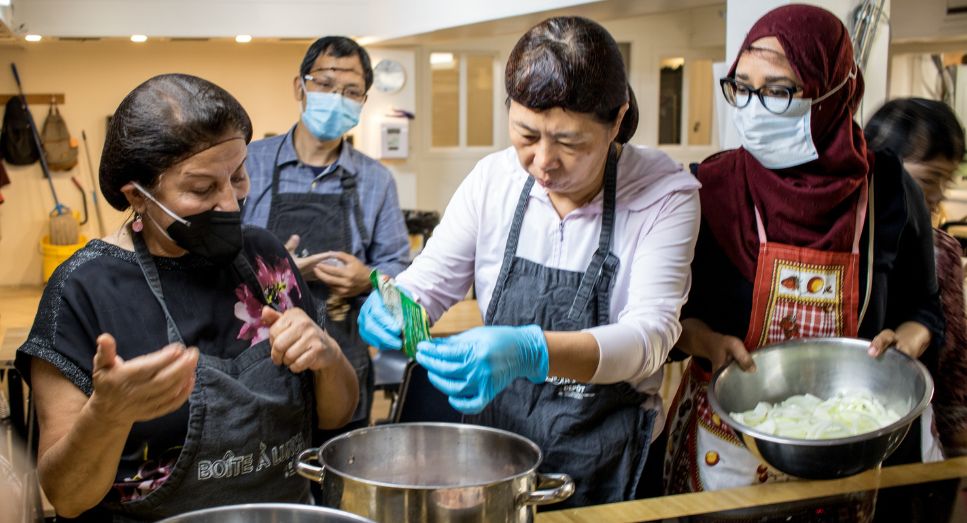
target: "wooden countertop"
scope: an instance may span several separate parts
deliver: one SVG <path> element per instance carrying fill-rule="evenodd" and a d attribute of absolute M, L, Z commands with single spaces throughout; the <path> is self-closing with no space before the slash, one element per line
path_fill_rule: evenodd
<path fill-rule="evenodd" d="M 464 300 L 456 304 L 447 311 L 430 329 L 431 334 L 435 337 L 444 337 L 451 336 L 472 328 L 483 325 L 482 318 L 480 313 L 478 304 L 476 300 Z"/>
<path fill-rule="evenodd" d="M 873 470 L 848 478 L 824 481 L 794 481 L 753 486 L 718 491 L 679 495 L 541 513 L 537 517 L 537 523 L 594 523 L 606 521 L 612 523 L 648 521 L 721 511 L 771 505 L 793 501 L 813 499 L 841 494 L 949 479 L 967 477 L 967 456 L 934 463 L 902 465 Z"/>

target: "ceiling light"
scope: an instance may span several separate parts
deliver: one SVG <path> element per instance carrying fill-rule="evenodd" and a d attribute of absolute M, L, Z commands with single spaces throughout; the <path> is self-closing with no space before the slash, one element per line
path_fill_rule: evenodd
<path fill-rule="evenodd" d="M 25 40 L 29 42 L 38 42 L 42 40 L 42 36 L 37 34 L 28 34 L 25 36 Z"/>
<path fill-rule="evenodd" d="M 131 42 L 140 43 L 146 42 L 148 38 L 147 37 L 146 35 L 135 34 L 130 37 Z"/>
<path fill-rule="evenodd" d="M 237 35 L 234 40 L 238 43 L 248 43 L 252 41 L 252 36 L 250 35 Z"/>

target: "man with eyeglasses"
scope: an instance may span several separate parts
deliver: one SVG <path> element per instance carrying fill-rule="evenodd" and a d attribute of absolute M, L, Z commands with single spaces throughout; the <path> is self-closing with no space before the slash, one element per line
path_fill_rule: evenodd
<path fill-rule="evenodd" d="M 286 133 L 250 143 L 245 167 L 251 178 L 250 198 L 243 205 L 243 222 L 270 229 L 288 247 L 311 291 L 319 314 L 326 314 L 325 326 L 356 369 L 360 385 L 360 401 L 352 420 L 341 432 L 368 425 L 373 389 L 372 366 L 366 343 L 360 339 L 356 325 L 359 308 L 370 290 L 369 275 L 373 267 L 394 277 L 408 264 L 409 246 L 407 232 L 393 177 L 386 167 L 355 149 L 344 136 L 356 125 L 374 78 L 368 53 L 350 38 L 329 36 L 318 39 L 308 49 L 293 83 L 294 95 L 302 109 L 300 120 Z M 316 434 L 314 444 L 320 444 L 335 433 Z"/>

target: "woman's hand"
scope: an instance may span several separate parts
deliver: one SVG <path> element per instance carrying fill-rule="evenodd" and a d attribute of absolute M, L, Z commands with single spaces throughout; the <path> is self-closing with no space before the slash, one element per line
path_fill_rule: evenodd
<path fill-rule="evenodd" d="M 292 308 L 282 313 L 265 306 L 262 311 L 262 322 L 270 326 L 269 336 L 272 362 L 278 365 L 286 365 L 291 372 L 313 371 L 313 382 L 318 429 L 334 429 L 343 426 L 350 420 L 359 400 L 359 384 L 355 371 L 336 342 L 300 308 Z"/>
<path fill-rule="evenodd" d="M 262 308 L 262 323 L 270 327 L 269 334 L 272 361 L 277 365 L 285 365 L 292 373 L 299 373 L 307 370 L 319 371 L 339 363 L 344 357 L 337 343 L 313 320 L 300 308 L 290 308 L 282 314 L 267 306 Z"/>
<path fill-rule="evenodd" d="M 384 305 L 379 291 L 373 291 L 362 306 L 358 319 L 358 327 L 361 338 L 370 345 L 380 350 L 402 350 L 402 325 L 389 312 Z"/>
<path fill-rule="evenodd" d="M 136 422 L 158 418 L 179 409 L 189 397 L 195 382 L 195 371 L 199 355 L 197 347 L 186 348 L 183 344 L 171 344 L 155 352 L 133 358 L 127 362 L 117 355 L 116 341 L 111 334 L 102 334 L 97 339 L 97 349 L 93 361 L 92 375 L 94 391 L 90 399 L 90 408 L 103 422 L 129 426 Z"/>
<path fill-rule="evenodd" d="M 711 363 L 713 372 L 735 360 L 744 371 L 756 371 L 754 360 L 742 341 L 735 337 L 721 334 L 712 330 L 701 320 L 690 318 L 682 321 L 683 332 L 676 347 L 694 357 L 699 357 L 707 360 Z"/>
<path fill-rule="evenodd" d="M 547 343 L 543 332 L 536 324 L 521 327 L 492 326 L 478 327 L 450 338 L 420 342 L 416 358 L 418 363 L 427 369 L 430 382 L 438 389 L 449 397 L 449 402 L 456 410 L 469 414 L 479 413 L 498 394 L 517 378 L 524 377 L 535 383 L 543 383 L 548 376 L 549 363 Z"/>
<path fill-rule="evenodd" d="M 871 357 L 877 357 L 884 353 L 889 347 L 894 346 L 900 351 L 915 359 L 919 358 L 929 345 L 931 338 L 930 331 L 920 323 L 912 321 L 902 323 L 896 330 L 885 329 L 878 334 L 872 341 L 868 351 Z"/>

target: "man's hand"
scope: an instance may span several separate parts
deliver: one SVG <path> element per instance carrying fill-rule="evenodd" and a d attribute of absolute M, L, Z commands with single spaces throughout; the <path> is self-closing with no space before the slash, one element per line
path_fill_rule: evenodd
<path fill-rule="evenodd" d="M 291 235 L 285 244 L 285 248 L 289 252 L 305 281 L 314 281 L 318 279 L 314 270 L 316 265 L 328 257 L 328 253 L 307 254 L 306 256 L 301 256 L 297 251 L 300 241 L 299 235 Z"/>
<path fill-rule="evenodd" d="M 371 269 L 354 256 L 343 252 L 331 251 L 317 255 L 322 257 L 321 261 L 316 263 L 313 270 L 316 278 L 326 284 L 334 295 L 345 298 L 354 297 L 367 292 L 371 289 L 370 275 Z"/>

